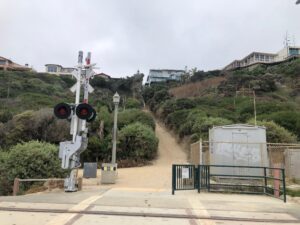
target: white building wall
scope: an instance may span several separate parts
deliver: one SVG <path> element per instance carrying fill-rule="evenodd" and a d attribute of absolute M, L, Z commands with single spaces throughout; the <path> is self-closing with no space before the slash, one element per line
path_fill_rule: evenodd
<path fill-rule="evenodd" d="M 258 127 L 246 125 L 233 125 L 229 126 L 216 127 L 212 128 L 209 133 L 210 149 L 210 165 L 220 165 L 243 166 L 269 166 L 269 162 L 268 158 L 266 142 L 266 131 L 264 127 Z M 256 169 L 246 169 L 222 168 L 216 168 L 212 168 L 212 173 L 239 174 L 243 174 L 247 175 L 252 174 L 261 175 L 262 170 Z"/>
<path fill-rule="evenodd" d="M 285 60 L 288 56 L 288 47 L 286 47 L 284 48 L 278 52 L 275 58 L 275 61 L 281 61 Z"/>

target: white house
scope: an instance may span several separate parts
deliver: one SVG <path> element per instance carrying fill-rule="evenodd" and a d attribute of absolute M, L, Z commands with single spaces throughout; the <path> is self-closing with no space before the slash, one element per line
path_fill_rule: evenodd
<path fill-rule="evenodd" d="M 225 65 L 224 70 L 230 70 L 251 66 L 257 64 L 266 64 L 279 63 L 292 58 L 299 57 L 300 57 L 300 47 L 292 46 L 285 46 L 283 49 L 276 53 L 272 53 L 254 52 L 251 53 L 242 59 L 240 60 L 235 60 L 226 66 Z"/>
<path fill-rule="evenodd" d="M 72 75 L 72 72 L 77 69 L 76 68 L 70 67 L 64 67 L 58 64 L 46 64 L 45 67 L 45 71 L 48 73 L 58 75 Z"/>
<path fill-rule="evenodd" d="M 180 70 L 164 69 L 151 69 L 147 78 L 146 85 L 151 85 L 151 83 L 165 82 L 170 81 L 180 81 L 182 76 L 185 72 L 184 70 Z"/>

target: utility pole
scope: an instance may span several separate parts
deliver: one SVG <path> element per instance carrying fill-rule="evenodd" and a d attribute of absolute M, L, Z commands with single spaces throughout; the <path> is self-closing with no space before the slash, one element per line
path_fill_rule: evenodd
<path fill-rule="evenodd" d="M 253 90 L 253 98 L 254 110 L 254 114 L 255 126 L 257 126 L 257 122 L 256 109 L 256 99 L 255 90 Z"/>

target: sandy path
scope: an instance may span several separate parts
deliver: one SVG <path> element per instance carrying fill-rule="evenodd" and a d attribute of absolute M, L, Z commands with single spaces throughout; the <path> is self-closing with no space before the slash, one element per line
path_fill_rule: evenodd
<path fill-rule="evenodd" d="M 171 165 L 175 163 L 185 163 L 187 157 L 185 153 L 173 137 L 167 132 L 165 128 L 158 123 L 156 123 L 156 135 L 159 140 L 158 153 L 158 158 L 154 161 L 152 165 L 143 167 L 129 168 L 119 169 L 119 176 L 117 186 L 128 187 L 158 188 L 156 189 L 171 188 Z"/>
<path fill-rule="evenodd" d="M 186 153 L 182 150 L 181 146 L 177 143 L 175 138 L 170 135 L 165 128 L 158 123 L 156 123 L 156 128 L 155 132 L 158 139 L 159 139 L 158 154 L 157 160 L 153 161 L 152 165 L 140 167 L 128 168 L 124 168 L 118 169 L 118 176 L 117 183 L 112 187 L 133 188 L 166 189 L 171 188 L 171 168 L 172 164 L 177 163 L 187 163 L 187 158 Z M 88 185 L 94 183 L 92 179 L 85 179 L 84 184 Z M 100 171 L 97 173 L 100 174 Z M 97 180 L 99 181 L 99 177 Z"/>

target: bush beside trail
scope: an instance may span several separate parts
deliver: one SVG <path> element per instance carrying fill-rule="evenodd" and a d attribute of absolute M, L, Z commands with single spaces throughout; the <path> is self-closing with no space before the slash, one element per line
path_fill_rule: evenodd
<path fill-rule="evenodd" d="M 140 110 L 136 109 L 127 109 L 129 110 L 122 111 L 119 113 L 118 118 L 118 128 L 121 129 L 125 126 L 131 123 L 138 122 L 147 125 L 153 129 L 154 131 L 155 129 L 155 122 L 153 118 L 150 114 Z"/>
<path fill-rule="evenodd" d="M 157 156 L 158 141 L 153 130 L 148 126 L 138 122 L 130 124 L 121 129 L 119 136 L 118 150 L 117 155 L 119 159 L 124 159 L 129 158 L 134 159 L 137 161 L 148 161 L 153 159 Z"/>
<path fill-rule="evenodd" d="M 5 195 L 11 193 L 14 180 L 16 178 L 24 179 L 29 178 L 64 178 L 68 171 L 61 169 L 61 163 L 58 157 L 58 149 L 56 145 L 51 144 L 43 142 L 35 141 L 30 141 L 30 142 L 18 144 L 9 149 L 9 151 L 5 152 L 1 152 L 0 157 L 0 170 L 1 174 L 0 179 L 0 195 Z M 21 186 L 21 188 L 26 189 L 32 184 L 26 184 Z"/>

